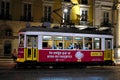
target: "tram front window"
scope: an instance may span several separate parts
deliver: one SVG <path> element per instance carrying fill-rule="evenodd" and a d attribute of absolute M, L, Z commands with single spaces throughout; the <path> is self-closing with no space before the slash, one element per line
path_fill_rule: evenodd
<path fill-rule="evenodd" d="M 34 36 L 36 37 L 33 37 L 33 46 L 35 47 L 39 46 L 37 44 L 38 37 Z"/>
<path fill-rule="evenodd" d="M 27 45 L 28 47 L 32 47 L 32 39 L 29 35 L 27 38 Z"/>
<path fill-rule="evenodd" d="M 27 35 L 27 47 L 34 47 L 34 48 L 38 46 L 37 44 L 38 42 L 37 43 L 38 37 L 36 36 Z"/>

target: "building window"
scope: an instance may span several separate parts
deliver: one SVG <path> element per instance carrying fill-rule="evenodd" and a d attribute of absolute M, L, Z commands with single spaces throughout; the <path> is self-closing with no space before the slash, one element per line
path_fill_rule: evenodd
<path fill-rule="evenodd" d="M 23 17 L 22 15 L 21 19 L 27 21 L 32 21 L 31 10 L 32 12 L 32 4 L 30 3 L 24 3 L 23 6 Z"/>
<path fill-rule="evenodd" d="M 63 13 L 63 20 L 64 18 L 63 23 L 70 23 L 70 8 L 64 8 Z"/>
<path fill-rule="evenodd" d="M 1 1 L 0 5 L 1 3 L 0 8 L 1 6 L 0 11 L 0 19 L 11 19 L 10 12 L 10 2 L 5 0 L 3 1 Z"/>
<path fill-rule="evenodd" d="M 88 15 L 88 11 L 86 10 L 82 10 L 82 14 L 81 21 L 87 21 Z"/>
<path fill-rule="evenodd" d="M 12 34 L 12 30 L 10 29 L 4 29 L 6 30 L 1 30 L 0 33 L 0 37 L 10 37 L 14 34 Z"/>
<path fill-rule="evenodd" d="M 12 36 L 12 30 L 10 29 L 6 29 L 5 32 L 5 36 Z"/>
<path fill-rule="evenodd" d="M 51 22 L 51 15 L 52 7 L 50 6 L 45 5 L 44 8 L 44 14 L 43 21 L 46 22 Z"/>
<path fill-rule="evenodd" d="M 72 0 L 62 0 L 65 2 L 70 2 Z"/>
<path fill-rule="evenodd" d="M 88 0 L 81 0 L 81 4 L 88 4 Z"/>
<path fill-rule="evenodd" d="M 103 23 L 104 25 L 108 25 L 109 23 L 109 12 L 104 12 L 103 17 Z"/>

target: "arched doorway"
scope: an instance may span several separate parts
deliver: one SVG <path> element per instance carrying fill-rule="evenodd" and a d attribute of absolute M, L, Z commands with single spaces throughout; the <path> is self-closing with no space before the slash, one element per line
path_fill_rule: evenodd
<path fill-rule="evenodd" d="M 7 40 L 4 42 L 4 56 L 10 56 L 11 54 L 12 47 L 11 46 L 11 41 Z"/>

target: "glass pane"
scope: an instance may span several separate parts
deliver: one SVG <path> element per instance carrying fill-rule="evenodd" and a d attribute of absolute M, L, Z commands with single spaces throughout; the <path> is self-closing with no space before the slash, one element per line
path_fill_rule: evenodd
<path fill-rule="evenodd" d="M 52 36 L 43 36 L 42 48 L 45 49 L 51 49 L 52 47 Z"/>
<path fill-rule="evenodd" d="M 27 58 L 31 58 L 31 49 L 28 49 L 28 54 Z"/>
<path fill-rule="evenodd" d="M 32 47 L 32 37 L 31 36 L 27 36 L 27 47 Z"/>
<path fill-rule="evenodd" d="M 74 40 L 74 48 L 77 49 L 83 49 L 83 38 L 81 37 L 75 37 Z"/>
<path fill-rule="evenodd" d="M 94 38 L 94 49 L 99 50 L 101 49 L 101 39 L 99 38 Z"/>
<path fill-rule="evenodd" d="M 67 36 L 69 37 L 64 37 L 64 49 L 73 49 L 73 37 L 71 37 Z"/>
<path fill-rule="evenodd" d="M 38 47 L 38 37 L 37 36 L 33 36 L 33 47 Z"/>
<path fill-rule="evenodd" d="M 85 48 L 84 46 L 85 50 L 92 49 L 92 38 L 88 37 L 86 37 L 84 38 L 85 44 Z"/>
<path fill-rule="evenodd" d="M 108 49 L 112 49 L 112 45 L 111 47 L 112 43 L 112 40 L 110 39 L 106 39 L 105 44 L 105 48 Z"/>
<path fill-rule="evenodd" d="M 20 41 L 19 39 L 20 43 L 19 41 L 19 47 L 24 47 L 24 35 L 22 34 L 20 34 Z"/>
<path fill-rule="evenodd" d="M 63 49 L 63 37 L 59 36 L 58 37 L 54 37 L 53 39 L 54 41 L 53 40 L 53 45 L 52 49 Z"/>

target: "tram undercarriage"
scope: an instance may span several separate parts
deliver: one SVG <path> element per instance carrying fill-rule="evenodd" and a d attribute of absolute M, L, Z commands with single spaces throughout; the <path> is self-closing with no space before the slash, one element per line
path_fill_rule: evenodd
<path fill-rule="evenodd" d="M 18 62 L 17 63 L 15 67 L 16 68 L 42 68 L 40 67 L 45 68 L 86 68 L 88 66 L 114 66 L 114 62 L 110 60 L 109 61 L 99 62 L 42 62 L 32 61 Z"/>

